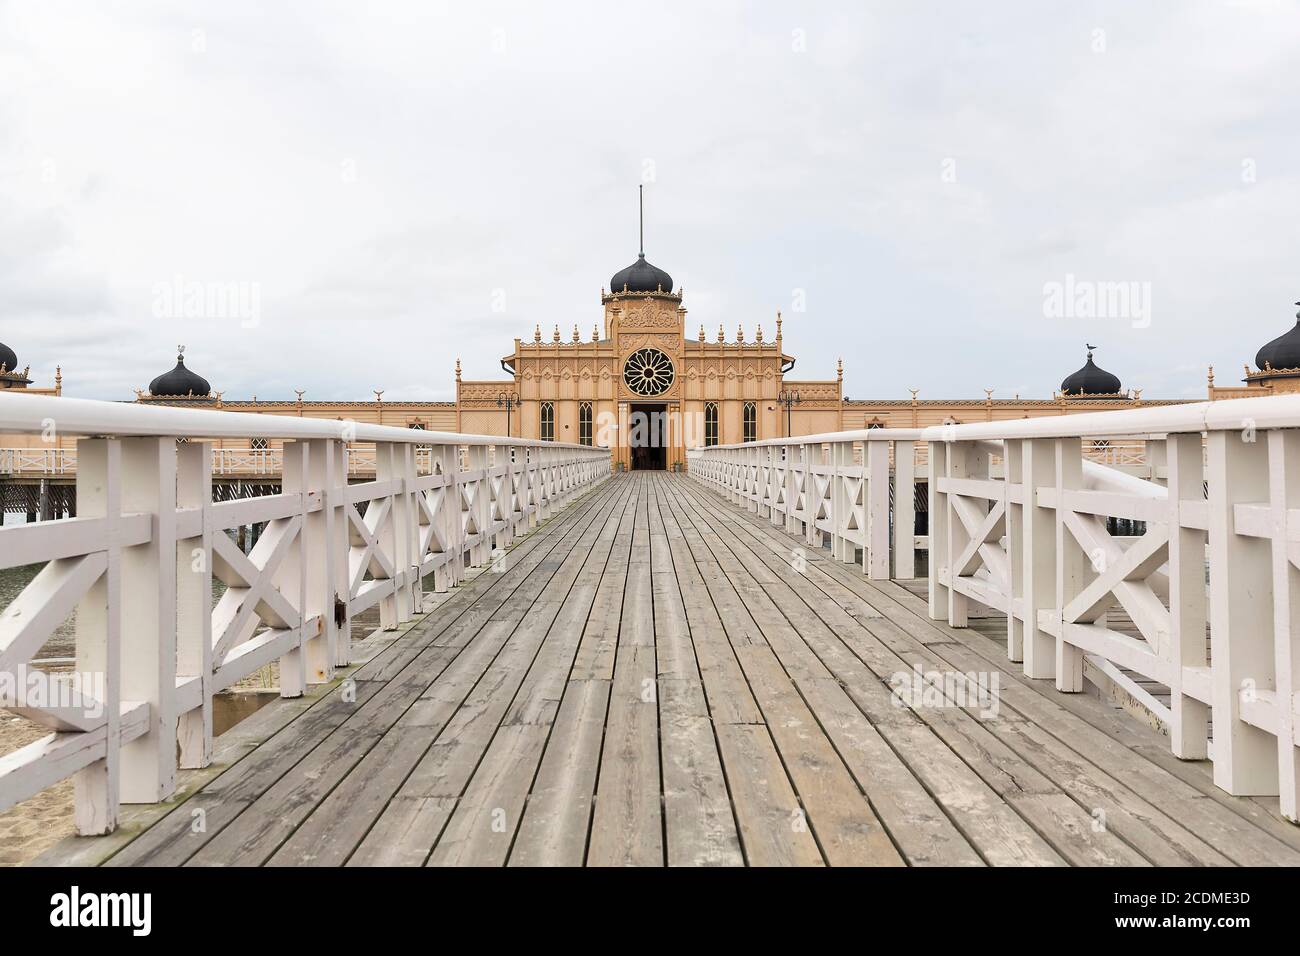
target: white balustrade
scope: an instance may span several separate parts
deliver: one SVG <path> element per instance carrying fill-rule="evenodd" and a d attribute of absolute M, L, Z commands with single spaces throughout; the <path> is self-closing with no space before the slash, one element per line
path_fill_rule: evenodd
<path fill-rule="evenodd" d="M 1284 816 L 1299 821 L 1300 768 L 1300 396 L 1277 396 L 928 428 L 918 434 L 927 445 L 930 617 L 964 627 L 972 601 L 1007 615 L 1007 654 L 1029 677 L 1053 681 L 1059 692 L 1080 692 L 1085 680 L 1124 692 L 1165 725 L 1174 755 L 1186 759 L 1212 759 L 1215 784 L 1235 795 L 1277 795 Z M 695 450 L 688 455 L 693 476 L 814 543 L 825 533 L 836 558 L 863 547 L 866 572 L 880 577 L 887 538 L 872 522 L 883 523 L 886 441 L 903 448 L 918 432 L 872 430 Z M 895 577 L 909 574 L 911 547 L 896 533 Z M 1140 682 L 1144 679 L 1169 687 L 1168 706 Z M 1134 523 L 1140 534 L 1113 534 L 1112 519 Z M 910 478 L 897 471 L 899 491 Z M 907 520 L 900 507 L 895 531 Z"/>
<path fill-rule="evenodd" d="M 32 582 L 0 613 L 0 704 L 50 728 L 51 735 L 0 758 L 0 811 L 69 776 L 75 780 L 77 829 L 84 834 L 105 833 L 116 827 L 120 803 L 157 802 L 173 793 L 178 766 L 203 767 L 212 759 L 212 696 L 278 660 L 282 696 L 301 696 L 309 685 L 329 682 L 351 659 L 351 619 L 377 603 L 386 630 L 411 620 L 422 605 L 422 582 L 431 575 L 434 591 L 444 591 L 571 498 L 610 475 L 609 451 L 596 447 L 317 420 L 32 396 L 0 396 L 0 432 L 47 433 L 51 423 L 66 440 L 74 441 L 78 517 L 0 528 L 0 569 L 43 563 Z M 210 439 L 243 439 L 261 460 L 245 462 L 282 477 L 280 494 L 213 503 L 213 472 L 240 464 L 214 452 Z M 75 610 L 76 669 L 66 680 L 30 668 L 41 647 Z M 227 531 L 254 523 L 266 528 L 246 555 Z M 372 480 L 348 482 L 358 461 L 347 443 L 365 443 Z M 252 449 L 252 439 L 284 441 L 282 449 Z M 212 600 L 213 575 L 227 586 L 220 599 Z"/>
<path fill-rule="evenodd" d="M 921 437 L 920 430 L 870 429 L 688 449 L 688 472 L 695 478 L 715 488 L 735 504 L 761 516 L 790 533 L 803 536 L 811 547 L 829 544 L 833 557 L 846 563 L 857 563 L 859 551 L 865 573 L 871 578 L 886 579 L 891 576 L 891 540 L 894 578 L 915 577 L 915 441 Z M 891 498 L 891 463 L 895 490 Z"/>

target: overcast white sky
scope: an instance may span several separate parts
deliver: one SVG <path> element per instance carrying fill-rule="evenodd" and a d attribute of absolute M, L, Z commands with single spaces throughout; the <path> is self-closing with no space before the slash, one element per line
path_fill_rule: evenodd
<path fill-rule="evenodd" d="M 786 350 L 799 358 L 795 377 L 829 377 L 843 355 L 848 396 L 904 399 L 912 386 L 925 398 L 1048 396 L 1094 342 L 1098 362 L 1150 397 L 1203 396 L 1207 363 L 1223 385 L 1294 320 L 1300 211 L 1300 10 L 1291 2 L 1088 2 L 708 3 L 67 3 L 0 1 L 0 337 L 44 385 L 62 363 L 66 394 L 123 399 L 173 363 L 175 343 L 186 343 L 188 364 L 231 397 L 342 399 L 452 398 L 454 357 L 462 356 L 466 377 L 494 378 L 514 336 L 590 329 L 601 317 L 599 290 L 636 255 L 636 185 L 647 175 L 646 255 L 685 287 L 688 328 L 773 333 L 775 310 L 785 311 Z M 1044 283 L 1076 280 L 1150 283 L 1150 320 L 1045 317 Z M 158 286 L 182 282 L 243 283 L 261 296 L 256 324 L 230 316 L 158 317 Z"/>

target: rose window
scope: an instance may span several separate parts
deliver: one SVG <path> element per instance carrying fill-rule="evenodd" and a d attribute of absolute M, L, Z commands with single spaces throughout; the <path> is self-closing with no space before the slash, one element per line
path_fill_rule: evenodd
<path fill-rule="evenodd" d="M 626 360 L 623 373 L 625 383 L 632 392 L 644 396 L 655 396 L 665 393 L 674 383 L 674 369 L 670 358 L 662 351 L 652 348 L 642 348 L 632 353 Z"/>

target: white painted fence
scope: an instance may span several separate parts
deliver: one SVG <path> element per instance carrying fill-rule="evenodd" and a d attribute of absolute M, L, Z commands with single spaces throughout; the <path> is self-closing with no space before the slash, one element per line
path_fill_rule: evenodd
<path fill-rule="evenodd" d="M 212 695 L 278 660 L 282 696 L 300 696 L 308 684 L 327 682 L 350 660 L 352 616 L 378 603 L 382 627 L 394 629 L 422 605 L 422 579 L 431 574 L 435 591 L 445 590 L 567 500 L 610 475 L 610 453 L 604 448 L 338 422 L 33 396 L 0 395 L 0 432 L 39 433 L 51 427 L 76 440 L 78 517 L 0 529 L 0 569 L 45 563 L 36 577 L 0 614 L 0 704 L 51 728 L 52 735 L 0 758 L 0 810 L 71 776 L 76 782 L 76 826 L 83 835 L 111 831 L 117 823 L 119 803 L 157 802 L 173 793 L 178 766 L 202 767 L 212 759 Z M 282 439 L 282 494 L 212 503 L 212 448 L 205 438 Z M 76 670 L 70 681 L 55 685 L 28 664 L 75 608 Z M 374 443 L 374 480 L 349 484 L 344 440 Z M 225 529 L 265 522 L 265 530 L 250 554 L 241 553 Z M 219 600 L 211 599 L 214 574 L 228 586 Z M 417 468 L 417 449 L 426 453 L 428 469 Z"/>
<path fill-rule="evenodd" d="M 921 438 L 920 430 L 870 429 L 688 450 L 688 473 L 720 491 L 734 503 L 764 517 L 793 534 L 802 534 L 812 547 L 829 542 L 831 553 L 842 562 L 855 563 L 860 549 L 864 570 L 871 578 L 884 579 L 891 577 L 891 542 L 893 538 L 894 577 L 910 578 L 915 575 L 914 502 L 915 440 Z M 895 487 L 892 532 L 890 499 L 891 461 Z"/>
<path fill-rule="evenodd" d="M 75 475 L 77 460 L 77 448 L 46 448 L 0 447 L 0 475 L 17 476 Z M 212 447 L 212 472 L 218 476 L 255 476 L 278 475 L 283 469 L 283 453 L 279 447 Z M 376 449 L 368 445 L 357 447 L 347 443 L 344 447 L 345 472 L 350 475 L 374 475 L 376 467 Z M 420 443 L 415 450 L 417 472 L 428 474 L 432 469 L 432 450 L 427 443 Z"/>
<path fill-rule="evenodd" d="M 1236 795 L 1278 795 L 1284 816 L 1298 819 L 1300 689 L 1300 396 L 1279 396 L 1011 421 L 930 427 L 920 433 L 928 444 L 930 615 L 955 626 L 964 626 L 972 599 L 1008 615 L 1008 656 L 1034 678 L 1051 679 L 1061 692 L 1081 692 L 1087 668 L 1128 691 L 1165 724 L 1174 754 L 1185 759 L 1212 758 L 1215 784 Z M 832 535 L 831 551 L 862 544 L 859 481 L 867 481 L 867 547 L 884 548 L 882 497 L 870 487 L 885 483 L 884 455 L 870 451 L 892 434 L 881 430 L 692 452 L 693 472 L 737 501 L 797 520 L 791 530 L 818 528 Z M 1098 441 L 1144 445 L 1151 481 L 1087 459 Z M 1145 522 L 1145 534 L 1125 538 L 1108 533 L 1107 518 Z M 1171 693 L 1168 707 L 1146 691 L 1133 675 L 1166 685 Z M 866 440 L 867 467 L 848 466 L 848 448 Z M 1123 609 L 1138 635 L 1116 626 L 1111 609 Z M 897 577 L 907 570 L 910 546 L 895 555 Z M 878 553 L 865 559 L 878 573 L 888 562 Z"/>

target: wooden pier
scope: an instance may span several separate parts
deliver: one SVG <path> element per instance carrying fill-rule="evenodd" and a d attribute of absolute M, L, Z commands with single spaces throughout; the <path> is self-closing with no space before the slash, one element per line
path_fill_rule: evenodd
<path fill-rule="evenodd" d="M 172 802 L 124 808 L 117 832 L 67 840 L 41 862 L 122 865 L 1160 865 L 1299 864 L 1300 830 L 1281 818 L 1276 797 L 1233 797 L 1214 786 L 1208 762 L 1179 761 L 1165 738 L 1092 694 L 1059 694 L 1050 680 L 1028 679 L 995 638 L 931 620 L 925 602 L 900 582 L 875 580 L 681 475 L 635 473 L 602 482 L 514 545 L 500 561 L 445 594 L 425 597 L 426 612 L 396 637 L 380 635 L 354 645 L 355 664 L 301 698 L 276 701 L 216 740 L 212 765 L 182 772 Z M 995 687 L 992 699 L 946 692 L 942 700 L 908 703 L 903 689 L 936 675 L 957 676 L 956 688 Z"/>

